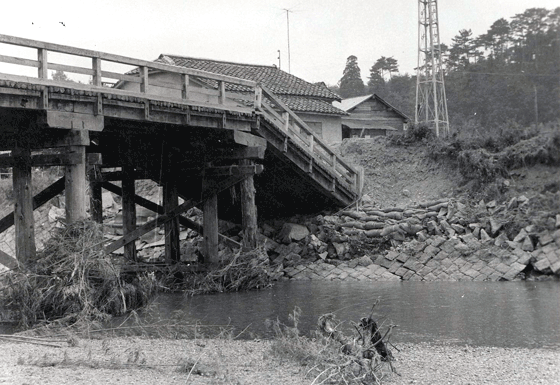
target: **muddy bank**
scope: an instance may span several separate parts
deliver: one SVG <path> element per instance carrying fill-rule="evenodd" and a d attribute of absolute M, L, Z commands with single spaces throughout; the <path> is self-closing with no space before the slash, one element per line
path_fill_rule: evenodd
<path fill-rule="evenodd" d="M 127 384 L 147 383 L 190 384 L 268 384 L 272 385 L 311 384 L 314 378 L 306 378 L 306 367 L 286 361 L 280 361 L 270 355 L 270 341 L 194 340 L 144 339 L 140 338 L 113 338 L 102 340 L 81 340 L 78 346 L 58 348 L 0 341 L 0 383 L 13 384 Z M 560 352 L 552 350 L 457 346 L 449 345 L 398 345 L 400 352 L 394 350 L 396 371 L 401 375 L 392 377 L 385 383 L 398 385 L 403 384 L 560 384 Z"/>

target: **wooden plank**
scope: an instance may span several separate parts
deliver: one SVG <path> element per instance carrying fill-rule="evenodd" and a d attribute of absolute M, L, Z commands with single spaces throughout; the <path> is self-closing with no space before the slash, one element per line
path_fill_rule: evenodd
<path fill-rule="evenodd" d="M 49 166 L 64 166 L 78 163 L 80 161 L 80 157 L 76 154 L 41 154 L 31 156 L 31 163 L 32 167 Z M 8 168 L 13 167 L 15 162 L 15 158 L 9 154 L 0 154 L 0 167 L 4 168 Z"/>
<path fill-rule="evenodd" d="M 217 264 L 221 262 L 219 257 L 218 248 L 218 198 L 217 194 L 211 194 L 203 203 L 203 224 L 204 232 L 203 230 L 204 254 L 205 262 L 212 264 Z"/>
<path fill-rule="evenodd" d="M 14 208 L 15 230 L 15 240 L 16 258 L 20 263 L 24 264 L 28 261 L 35 260 L 36 256 L 35 237 L 35 230 L 33 212 L 32 181 L 31 153 L 29 149 L 19 149 L 12 152 L 16 155 L 16 161 L 13 168 L 13 188 L 15 199 Z"/>
<path fill-rule="evenodd" d="M 243 93 L 239 92 L 234 92 L 226 91 L 225 94 L 226 98 L 244 101 L 249 102 L 254 102 L 255 98 L 254 94 Z"/>
<path fill-rule="evenodd" d="M 102 154 L 100 153 L 87 153 L 86 156 L 86 161 L 88 165 L 101 165 L 102 163 Z"/>
<path fill-rule="evenodd" d="M 93 75 L 92 82 L 93 80 L 93 85 L 100 87 L 102 86 L 102 76 L 101 61 L 99 58 L 95 57 L 93 58 L 92 59 L 92 65 Z"/>
<path fill-rule="evenodd" d="M 259 136 L 253 135 L 246 132 L 241 131 L 237 130 L 233 130 L 232 138 L 235 143 L 251 147 L 266 147 L 267 143 L 266 139 Z"/>
<path fill-rule="evenodd" d="M 65 187 L 65 179 L 66 178 L 62 177 L 52 184 L 37 194 L 33 199 L 33 210 L 34 210 L 40 207 L 63 191 Z M 0 220 L 0 234 L 6 230 L 14 224 L 14 212 L 12 212 Z"/>
<path fill-rule="evenodd" d="M 289 112 L 283 112 L 282 115 L 283 124 L 282 127 L 283 131 L 288 132 L 290 124 Z"/>
<path fill-rule="evenodd" d="M 135 203 L 141 206 L 158 214 L 165 214 L 165 209 L 161 206 L 138 195 L 135 195 Z M 185 227 L 193 230 L 202 235 L 203 233 L 203 227 L 202 225 L 183 216 L 179 214 L 178 218 L 181 225 Z M 109 191 L 114 193 L 122 197 L 122 188 L 109 182 L 103 182 L 102 187 Z M 227 244 L 232 247 L 241 248 L 241 244 L 226 236 L 222 234 L 219 234 L 219 238 L 223 240 Z"/>
<path fill-rule="evenodd" d="M 148 68 L 147 66 L 143 66 L 141 67 L 140 68 L 140 78 L 141 76 L 140 91 L 142 93 L 148 93 L 149 91 L 149 73 Z"/>
<path fill-rule="evenodd" d="M 189 175 L 201 175 L 203 174 L 207 176 L 230 176 L 241 175 L 245 176 L 249 175 L 260 174 L 264 169 L 263 165 L 257 164 L 253 164 L 249 165 L 239 165 L 212 167 L 202 169 L 202 168 L 181 169 L 177 170 L 184 176 Z"/>
<path fill-rule="evenodd" d="M 90 146 L 89 132 L 86 130 L 60 130 L 62 131 L 57 131 L 43 139 L 40 144 L 39 143 L 40 148 L 53 148 L 57 147 L 78 146 Z M 63 135 L 59 135 L 60 132 Z"/>
<path fill-rule="evenodd" d="M 159 216 L 155 219 L 139 227 L 131 233 L 125 235 L 105 248 L 107 253 L 111 253 L 129 243 L 134 241 L 143 235 L 156 228 L 164 224 L 168 221 L 172 219 L 191 208 L 195 206 L 195 202 L 189 200 L 178 206 L 170 212 Z"/>
<path fill-rule="evenodd" d="M 224 104 L 225 102 L 226 97 L 225 86 L 225 82 L 223 81 L 219 81 L 218 83 L 219 95 L 218 100 L 218 104 Z"/>
<path fill-rule="evenodd" d="M 67 65 L 55 63 L 48 63 L 47 67 L 49 68 L 47 69 L 57 70 L 66 72 L 83 74 L 93 76 L 95 73 L 93 69 L 86 68 L 82 67 Z"/>
<path fill-rule="evenodd" d="M 100 132 L 104 129 L 104 115 L 97 115 L 80 113 L 48 110 L 46 114 L 46 119 L 44 123 L 47 127 L 55 128 L 77 130 L 84 130 Z"/>
<path fill-rule="evenodd" d="M 91 219 L 96 222 L 102 224 L 103 222 L 103 212 L 102 191 L 102 187 L 101 183 L 97 181 L 96 174 L 100 174 L 100 168 L 97 166 L 90 166 L 88 172 L 88 177 L 90 189 L 90 211 Z"/>
<path fill-rule="evenodd" d="M 135 231 L 137 227 L 137 221 L 135 199 L 135 174 L 133 156 L 133 145 L 132 140 L 129 135 L 121 137 L 120 151 L 123 155 L 122 180 L 122 212 L 123 232 L 125 236 Z M 124 255 L 126 260 L 135 261 L 137 260 L 137 252 L 135 242 L 130 242 L 125 245 L 124 250 Z"/>
<path fill-rule="evenodd" d="M 181 74 L 182 97 L 184 99 L 189 99 L 189 91 L 190 87 L 189 82 L 190 84 L 189 75 L 183 74 Z"/>
<path fill-rule="evenodd" d="M 181 175 L 175 171 L 174 164 L 174 151 L 166 140 L 164 144 L 164 154 L 168 155 L 164 159 L 165 166 L 163 173 L 163 206 L 166 213 L 171 211 L 179 205 L 179 200 L 177 188 L 177 178 Z M 180 261 L 180 239 L 179 217 L 175 217 L 164 224 L 165 237 L 165 259 L 168 264 L 176 263 Z"/>
<path fill-rule="evenodd" d="M 240 183 L 242 220 L 243 242 L 243 247 L 250 250 L 257 248 L 257 232 L 258 228 L 257 221 L 257 207 L 255 203 L 255 194 L 256 192 L 254 184 L 254 179 L 252 175 L 249 175 Z M 241 160 L 239 165 L 246 166 L 250 166 L 254 164 L 251 160 Z"/>
<path fill-rule="evenodd" d="M 86 196 L 86 187 L 87 183 L 86 172 L 86 151 L 85 146 L 70 146 L 68 149 L 69 154 L 75 154 L 79 156 L 80 160 L 79 162 L 65 167 L 65 192 L 66 214 L 66 223 L 69 224 L 75 223 L 86 219 L 87 215 Z"/>
<path fill-rule="evenodd" d="M 42 79 L 48 79 L 48 61 L 47 56 L 48 58 L 47 50 L 44 48 L 39 48 L 37 53 L 38 55 L 38 64 L 39 62 L 38 71 L 38 77 Z"/>
<path fill-rule="evenodd" d="M 101 73 L 104 78 L 116 79 L 130 82 L 135 83 L 142 83 L 142 79 L 137 75 L 130 75 L 113 72 L 104 70 Z"/>
<path fill-rule="evenodd" d="M 25 66 L 34 67 L 39 67 L 40 63 L 38 60 L 33 60 L 16 57 L 8 56 L 4 55 L 0 55 L 0 62 Z"/>
<path fill-rule="evenodd" d="M 217 160 L 239 160 L 243 159 L 260 160 L 264 159 L 266 149 L 262 147 L 244 147 L 240 148 L 233 148 L 219 149 L 209 148 L 202 154 L 199 152 L 194 151 L 188 152 L 182 152 L 184 158 L 187 159 L 194 158 L 198 159 L 202 156 L 208 159 Z"/>
<path fill-rule="evenodd" d="M 0 264 L 6 267 L 11 270 L 16 269 L 19 265 L 17 259 L 14 258 L 1 250 L 0 251 Z"/>
<path fill-rule="evenodd" d="M 255 86 L 255 91 L 254 108 L 256 109 L 260 109 L 262 105 L 262 89 L 259 84 Z"/>

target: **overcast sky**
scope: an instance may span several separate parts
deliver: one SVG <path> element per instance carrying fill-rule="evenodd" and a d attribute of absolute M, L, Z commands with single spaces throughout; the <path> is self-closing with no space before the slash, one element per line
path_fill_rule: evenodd
<path fill-rule="evenodd" d="M 289 9 L 290 29 L 291 73 L 311 82 L 323 81 L 330 85 L 336 84 L 341 77 L 348 56 L 357 55 L 363 80 L 367 81 L 370 66 L 381 56 L 392 56 L 399 61 L 401 73 L 412 73 L 417 61 L 417 38 L 418 4 L 416 0 L 156 0 L 37 1 L 16 0 L 3 2 L 0 33 L 149 60 L 154 60 L 162 53 L 254 64 L 278 65 L 278 50 L 281 50 L 281 69 L 288 71 L 287 24 L 285 9 Z M 448 45 L 460 29 L 472 29 L 474 37 L 485 33 L 493 22 L 502 17 L 507 19 L 532 7 L 554 8 L 560 6 L 559 0 L 493 0 L 489 1 L 439 0 L 440 40 Z M 0 44 L 0 54 L 7 51 L 6 46 Z"/>

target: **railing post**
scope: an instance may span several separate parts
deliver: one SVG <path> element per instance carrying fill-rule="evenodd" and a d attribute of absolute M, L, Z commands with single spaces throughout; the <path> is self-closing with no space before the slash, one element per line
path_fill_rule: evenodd
<path fill-rule="evenodd" d="M 309 149 L 312 154 L 314 153 L 314 137 L 312 133 L 310 133 L 309 136 Z"/>
<path fill-rule="evenodd" d="M 359 167 L 357 171 L 358 171 L 358 179 L 357 192 L 359 197 L 361 198 L 363 190 L 365 178 L 365 174 L 364 167 L 360 166 Z"/>
<path fill-rule="evenodd" d="M 224 104 L 225 102 L 225 82 L 223 81 L 219 81 L 218 84 L 219 90 L 219 94 L 218 103 L 220 104 Z"/>
<path fill-rule="evenodd" d="M 93 79 L 93 85 L 98 86 L 102 86 L 101 62 L 101 59 L 97 57 L 93 57 L 92 60 L 92 68 L 94 72 Z"/>
<path fill-rule="evenodd" d="M 289 128 L 289 122 L 290 124 L 289 117 L 289 113 L 287 112 L 283 112 L 282 115 L 283 121 L 284 119 L 283 126 L 283 130 L 287 132 L 288 132 Z"/>
<path fill-rule="evenodd" d="M 255 93 L 254 108 L 257 109 L 261 109 L 262 105 L 262 89 L 261 87 L 257 85 L 255 88 Z"/>
<path fill-rule="evenodd" d="M 332 167 L 334 172 L 336 173 L 337 160 L 336 156 L 337 155 L 333 153 L 331 156 L 332 160 Z"/>
<path fill-rule="evenodd" d="M 140 68 L 141 83 L 140 84 L 140 92 L 144 93 L 148 93 L 149 84 L 148 75 L 148 67 L 144 66 Z"/>
<path fill-rule="evenodd" d="M 189 99 L 189 75 L 185 74 L 181 74 L 182 90 L 182 98 L 185 99 Z"/>
<path fill-rule="evenodd" d="M 48 57 L 47 50 L 43 48 L 38 48 L 38 59 L 39 63 L 38 72 L 38 77 L 42 79 L 48 79 Z"/>

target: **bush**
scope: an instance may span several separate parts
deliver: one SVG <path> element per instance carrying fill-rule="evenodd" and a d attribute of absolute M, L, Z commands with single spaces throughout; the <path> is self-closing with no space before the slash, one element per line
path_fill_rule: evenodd
<path fill-rule="evenodd" d="M 428 141 L 426 140 L 435 138 L 435 133 L 428 125 L 424 124 L 417 125 L 413 125 L 401 135 L 395 134 L 390 137 L 390 143 L 394 145 L 408 145 Z"/>

